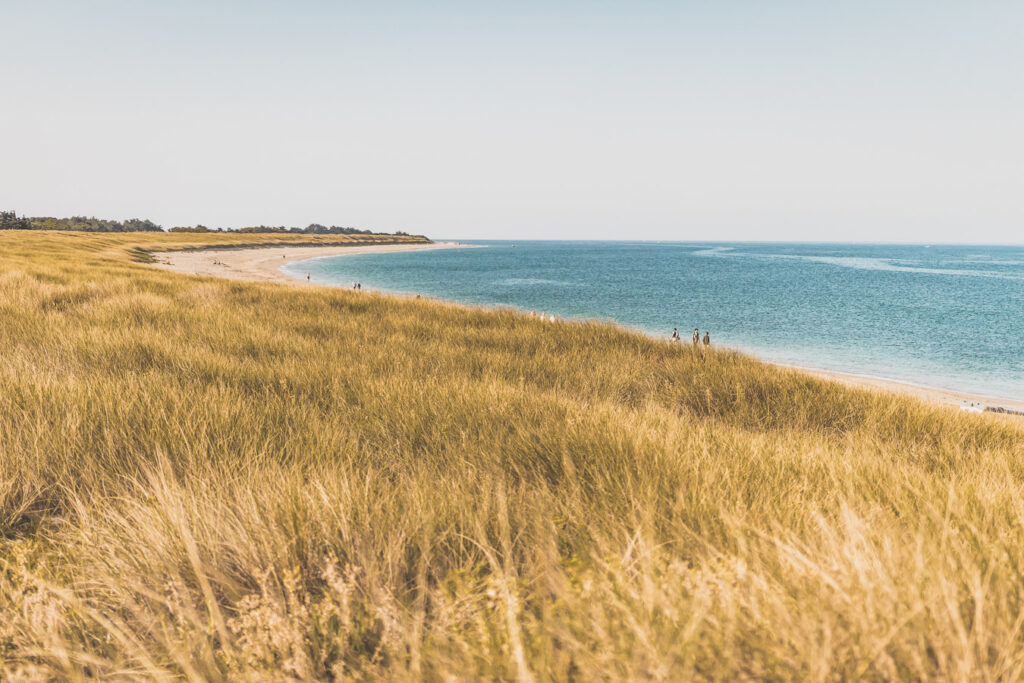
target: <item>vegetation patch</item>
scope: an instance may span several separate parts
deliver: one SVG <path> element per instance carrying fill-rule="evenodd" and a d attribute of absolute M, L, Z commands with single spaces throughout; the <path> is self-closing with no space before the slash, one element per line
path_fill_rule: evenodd
<path fill-rule="evenodd" d="M 669 345 L 602 322 L 546 323 L 515 313 L 347 290 L 196 278 L 140 264 L 141 254 L 185 248 L 349 242 L 378 236 L 194 233 L 98 234 L 0 231 L 0 677 L 15 679 L 139 678 L 236 679 L 667 679 L 1018 678 L 1024 669 L 1024 525 L 1024 425 L 1011 416 L 963 414 L 896 395 L 852 389 L 732 353 Z"/>

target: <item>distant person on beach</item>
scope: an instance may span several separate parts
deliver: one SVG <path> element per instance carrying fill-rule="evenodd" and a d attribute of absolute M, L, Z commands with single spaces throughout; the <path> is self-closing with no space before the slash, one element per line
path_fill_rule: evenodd
<path fill-rule="evenodd" d="M 307 272 L 307 281 L 310 281 L 311 277 L 310 273 Z"/>
<path fill-rule="evenodd" d="M 710 332 L 706 331 L 703 339 L 703 343 L 705 347 L 709 347 L 710 343 L 710 338 L 709 333 Z"/>
<path fill-rule="evenodd" d="M 673 328 L 673 330 L 670 338 L 672 342 L 679 342 L 680 340 L 680 336 L 677 328 Z"/>
<path fill-rule="evenodd" d="M 700 340 L 699 329 L 695 327 L 692 337 L 692 342 L 695 348 L 698 346 Z"/>

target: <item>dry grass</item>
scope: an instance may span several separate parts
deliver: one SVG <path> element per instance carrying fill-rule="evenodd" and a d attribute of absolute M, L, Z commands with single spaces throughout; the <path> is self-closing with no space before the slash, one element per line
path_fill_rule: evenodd
<path fill-rule="evenodd" d="M 603 324 L 547 324 L 516 314 L 346 291 L 192 278 L 134 263 L 139 251 L 276 236 L 0 234 L 0 659 L 9 678 L 308 679 L 338 676 L 416 679 L 772 678 L 777 679 L 899 678 L 1018 679 L 1024 676 L 1024 428 L 1011 418 L 963 415 L 901 397 L 853 390 L 723 352 L 699 355 Z"/>

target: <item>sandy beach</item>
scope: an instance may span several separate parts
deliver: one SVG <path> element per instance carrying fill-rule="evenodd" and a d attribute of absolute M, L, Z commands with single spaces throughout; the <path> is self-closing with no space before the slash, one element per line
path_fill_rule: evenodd
<path fill-rule="evenodd" d="M 975 404 L 981 407 L 1003 408 L 1011 411 L 1024 412 L 1024 401 L 986 396 L 970 393 L 932 388 L 884 378 L 865 377 L 786 365 L 790 367 L 826 379 L 839 382 L 846 385 L 876 390 L 893 391 L 914 396 L 928 401 L 958 408 Z"/>
<path fill-rule="evenodd" d="M 336 255 L 360 253 L 377 253 L 435 249 L 472 248 L 477 245 L 467 245 L 456 242 L 438 242 L 427 244 L 405 244 L 350 246 L 325 246 L 279 247 L 153 252 L 157 267 L 202 276 L 215 276 L 248 281 L 271 281 L 303 286 L 322 286 L 287 275 L 280 270 L 281 266 L 291 261 Z M 925 387 L 894 380 L 853 375 L 786 365 L 819 377 L 851 386 L 878 391 L 893 391 L 912 396 L 934 403 L 959 409 L 974 404 L 980 407 L 999 407 L 1014 411 L 1024 411 L 1024 401 L 991 397 L 968 393 Z"/>
<path fill-rule="evenodd" d="M 290 246 L 235 249 L 206 249 L 182 251 L 152 252 L 157 267 L 200 276 L 215 276 L 248 281 L 269 281 L 298 285 L 311 286 L 306 280 L 292 277 L 280 271 L 280 267 L 289 262 L 311 258 L 360 253 L 377 253 L 456 248 L 471 248 L 472 245 L 466 245 L 455 242 L 436 242 L 423 244 L 396 244 L 345 246 Z"/>

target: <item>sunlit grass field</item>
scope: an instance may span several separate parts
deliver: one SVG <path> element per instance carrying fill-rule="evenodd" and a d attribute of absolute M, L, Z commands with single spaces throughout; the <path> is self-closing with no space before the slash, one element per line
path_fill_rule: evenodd
<path fill-rule="evenodd" d="M 152 234 L 98 235 L 9 232 L 0 234 L 0 655 L 6 677 L 42 678 L 133 677 L 200 680 L 276 680 L 321 678 L 587 680 L 602 679 L 1020 679 L 1024 671 L 1024 419 L 963 414 L 898 396 L 855 390 L 724 351 L 699 354 L 603 323 L 546 323 L 515 313 L 343 290 L 198 278 L 148 267 L 143 250 L 228 243 L 340 242 L 359 238 Z"/>

